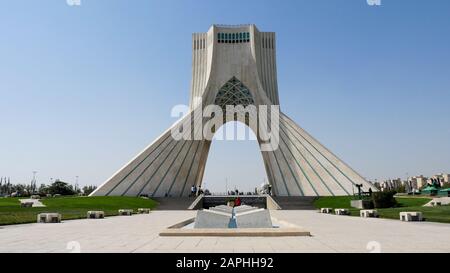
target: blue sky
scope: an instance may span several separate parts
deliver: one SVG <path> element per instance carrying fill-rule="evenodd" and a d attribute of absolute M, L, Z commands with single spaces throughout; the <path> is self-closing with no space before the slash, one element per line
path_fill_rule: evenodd
<path fill-rule="evenodd" d="M 226 24 L 255 23 L 261 31 L 277 32 L 278 83 L 282 110 L 364 176 L 370 179 L 379 179 L 450 171 L 450 0 L 383 0 L 380 7 L 368 6 L 365 0 L 263 1 L 216 1 L 196 0 L 170 1 L 81 0 L 81 7 L 68 6 L 65 0 L 47 0 L 35 1 L 15 0 L 3 2 L 0 13 L 0 176 L 10 176 L 13 182 L 29 182 L 33 170 L 38 170 L 38 182 L 47 183 L 51 177 L 73 182 L 78 174 L 80 184 L 100 184 L 175 121 L 169 114 L 174 105 L 188 103 L 191 72 L 191 32 L 205 32 L 213 23 Z M 265 176 L 262 160 L 256 143 L 214 141 L 204 177 L 206 186 L 223 192 L 226 177 L 230 186 L 236 185 L 244 190 L 251 189 L 262 182 Z"/>

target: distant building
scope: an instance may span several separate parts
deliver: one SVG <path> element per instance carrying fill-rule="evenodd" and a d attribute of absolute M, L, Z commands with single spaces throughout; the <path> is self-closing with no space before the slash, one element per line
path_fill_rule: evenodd
<path fill-rule="evenodd" d="M 445 183 L 449 183 L 450 179 L 450 174 L 447 174 L 442 173 L 432 176 L 429 182 L 429 184 L 433 184 L 432 183 L 431 179 L 437 179 L 437 180 L 440 184 L 441 188 L 444 184 Z"/>
<path fill-rule="evenodd" d="M 386 180 L 380 183 L 380 187 L 381 191 L 388 191 L 397 189 L 401 187 L 405 183 L 399 178 L 395 179 L 392 179 Z"/>
<path fill-rule="evenodd" d="M 410 184 L 412 189 L 420 189 L 428 184 L 427 179 L 428 181 L 428 178 L 422 175 L 418 175 L 420 176 L 416 176 L 409 178 L 408 179 L 409 184 Z"/>
<path fill-rule="evenodd" d="M 427 187 L 428 184 L 433 184 L 433 180 L 439 182 L 441 187 L 446 183 L 450 183 L 450 174 L 441 173 L 435 175 L 431 177 L 426 177 L 422 175 L 415 176 L 406 178 L 408 180 L 403 180 L 399 178 L 395 179 L 389 179 L 382 182 L 373 182 L 372 184 L 380 190 L 383 191 L 388 191 L 397 189 L 404 185 L 405 191 L 409 193 L 419 190 L 423 188 Z"/>

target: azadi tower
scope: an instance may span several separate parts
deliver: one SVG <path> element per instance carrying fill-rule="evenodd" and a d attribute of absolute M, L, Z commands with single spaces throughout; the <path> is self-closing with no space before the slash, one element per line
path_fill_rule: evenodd
<path fill-rule="evenodd" d="M 216 104 L 225 110 L 227 105 L 279 106 L 279 101 L 276 66 L 276 47 L 275 32 L 260 32 L 255 25 L 223 26 L 214 24 L 207 33 L 193 33 L 192 47 L 193 57 L 190 108 L 191 113 L 182 118 L 104 183 L 90 195 L 97 196 L 134 196 L 147 195 L 153 197 L 180 197 L 189 195 L 192 185 L 201 185 L 211 142 L 208 138 L 202 137 L 201 131 L 192 126 L 196 121 L 204 121 L 205 117 L 199 110 L 204 110 L 206 105 Z M 274 196 L 315 196 L 348 195 L 357 190 L 356 185 L 362 185 L 362 189 L 366 191 L 370 188 L 376 190 L 372 185 L 283 113 L 276 115 L 266 115 L 267 131 L 272 128 L 268 119 L 278 119 L 278 143 L 273 150 L 262 148 L 267 140 L 249 121 L 249 117 L 243 120 L 254 132 L 258 139 L 268 179 L 272 187 Z M 178 139 L 173 137 L 173 132 L 178 130 L 196 137 Z"/>

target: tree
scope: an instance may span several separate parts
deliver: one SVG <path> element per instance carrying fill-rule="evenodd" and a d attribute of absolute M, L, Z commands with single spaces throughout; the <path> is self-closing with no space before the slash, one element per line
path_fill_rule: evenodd
<path fill-rule="evenodd" d="M 41 184 L 39 188 L 38 187 L 38 191 L 39 195 L 42 195 L 43 196 L 48 194 L 49 193 L 48 188 L 45 184 Z"/>
<path fill-rule="evenodd" d="M 75 193 L 75 192 L 72 186 L 65 182 L 58 180 L 57 180 L 49 186 L 47 190 L 48 190 L 48 193 L 54 195 L 54 194 L 67 195 L 74 195 Z"/>
<path fill-rule="evenodd" d="M 21 184 L 17 184 L 14 188 L 15 188 L 15 192 L 17 192 L 19 196 L 26 196 L 28 195 L 28 191 L 26 185 Z"/>
<path fill-rule="evenodd" d="M 98 186 L 91 185 L 89 186 L 84 186 L 82 189 L 84 195 L 88 195 L 92 193 L 97 187 Z"/>

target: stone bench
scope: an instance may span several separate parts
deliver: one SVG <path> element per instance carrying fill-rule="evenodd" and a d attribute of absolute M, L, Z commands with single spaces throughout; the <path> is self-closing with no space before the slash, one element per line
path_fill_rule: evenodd
<path fill-rule="evenodd" d="M 102 219 L 106 216 L 105 215 L 104 211 L 88 211 L 87 214 L 87 218 L 90 219 Z"/>
<path fill-rule="evenodd" d="M 433 207 L 438 206 L 442 206 L 442 203 L 439 201 L 432 201 L 431 204 Z"/>
<path fill-rule="evenodd" d="M 119 215 L 122 216 L 131 216 L 133 214 L 133 210 L 131 209 L 119 209 L 118 212 Z"/>
<path fill-rule="evenodd" d="M 360 213 L 360 217 L 367 218 L 378 218 L 379 216 L 377 210 L 361 210 Z"/>
<path fill-rule="evenodd" d="M 21 207 L 28 208 L 34 207 L 33 206 L 34 203 L 32 202 L 21 202 Z"/>
<path fill-rule="evenodd" d="M 349 210 L 347 209 L 335 209 L 335 214 L 338 215 L 350 215 Z"/>
<path fill-rule="evenodd" d="M 37 215 L 37 222 L 40 223 L 60 223 L 61 221 L 61 214 L 57 213 L 41 213 Z"/>
<path fill-rule="evenodd" d="M 331 209 L 333 208 L 321 208 L 320 211 L 320 213 L 329 214 L 331 214 L 333 210 Z"/>
<path fill-rule="evenodd" d="M 40 195 L 31 195 L 31 199 L 40 199 L 41 198 Z"/>
<path fill-rule="evenodd" d="M 403 221 L 423 221 L 423 214 L 420 212 L 400 212 L 400 220 Z"/>
<path fill-rule="evenodd" d="M 149 214 L 151 210 L 150 208 L 138 208 L 138 213 L 141 214 Z"/>

